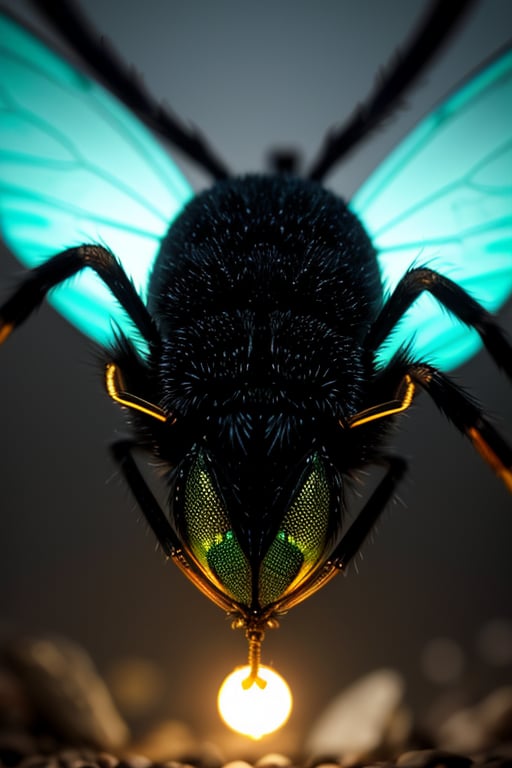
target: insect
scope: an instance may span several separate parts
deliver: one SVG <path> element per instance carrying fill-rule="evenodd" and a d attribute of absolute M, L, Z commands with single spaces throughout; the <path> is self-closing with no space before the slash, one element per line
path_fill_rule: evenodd
<path fill-rule="evenodd" d="M 380 216 L 382 174 L 397 170 L 396 158 L 348 206 L 317 183 L 327 173 L 320 160 L 307 181 L 290 174 L 223 179 L 224 169 L 202 141 L 189 154 L 218 179 L 213 189 L 193 199 L 187 184 L 131 121 L 125 128 L 151 162 L 137 168 L 159 192 L 142 202 L 140 177 L 129 201 L 118 184 L 120 208 L 125 207 L 122 228 L 112 209 L 112 188 L 99 185 L 90 193 L 94 222 L 91 244 L 73 247 L 45 262 L 0 309 L 4 341 L 52 287 L 87 265 L 102 278 L 92 283 L 89 269 L 73 282 L 73 293 L 56 292 L 55 298 L 76 323 L 108 349 L 105 372 L 106 391 L 131 415 L 137 440 L 113 447 L 118 462 L 163 548 L 192 581 L 245 630 L 251 645 L 252 679 L 256 681 L 260 646 L 266 629 L 275 625 L 278 616 L 316 591 L 351 561 L 386 505 L 404 471 L 404 462 L 388 452 L 385 441 L 398 415 L 408 409 L 419 389 L 425 389 L 510 487 L 512 459 L 509 447 L 470 399 L 430 362 L 430 355 L 442 358 L 431 339 L 442 338 L 452 364 L 467 354 L 465 333 L 457 326 L 427 325 L 421 307 L 415 342 L 394 335 L 395 350 L 386 342 L 411 302 L 428 290 L 451 312 L 482 331 L 490 354 L 511 375 L 511 346 L 491 317 L 450 279 L 437 276 L 415 242 L 406 241 L 414 254 L 384 300 L 382 281 L 386 249 L 391 261 L 399 249 L 380 245 L 381 261 L 377 261 L 371 241 L 352 212 Z M 31 178 L 29 190 L 7 175 L 2 178 L 11 194 L 4 205 L 5 239 L 25 259 L 56 253 L 55 241 L 41 243 L 41 226 L 52 220 L 65 227 L 57 236 L 77 239 L 76 212 L 52 201 L 54 183 L 34 206 L 26 203 L 38 190 Z M 355 472 L 373 463 L 383 464 L 386 474 L 352 526 L 341 532 L 344 487 Z M 136 446 L 151 450 L 168 469 L 171 504 L 168 510 L 159 508 L 132 455 Z M 92 93 L 124 125 L 125 113 L 87 79 L 58 63 L 60 77 L 76 88 L 70 97 L 87 104 L 84 93 Z M 115 241 L 114 231 L 131 225 L 141 259 L 134 267 L 124 263 L 124 249 L 112 246 L 123 267 L 102 244 Z M 485 300 L 495 310 L 511 291 L 511 253 L 498 251 L 491 270 L 499 275 L 500 293 Z M 490 90 L 506 100 L 510 94 L 508 58 L 496 62 Z M 27 45 L 27 68 L 39 49 L 21 29 L 17 44 L 4 54 L 11 68 L 19 71 L 21 41 Z M 478 225 L 478 232 L 490 231 L 493 245 L 505 242 L 495 235 L 497 223 L 509 210 L 505 204 Z M 455 206 L 470 252 L 475 247 L 466 223 L 477 201 Z M 481 281 L 481 252 L 464 259 L 466 281 Z M 495 152 L 503 162 L 509 136 L 499 134 L 498 143 L 482 148 L 482 163 Z M 325 154 L 327 167 L 346 151 L 341 140 Z M 99 227 L 97 201 L 110 212 L 106 233 Z M 134 106 L 138 92 L 127 82 L 120 84 L 126 100 Z M 89 39 L 74 13 L 71 24 L 81 41 Z M 148 118 L 173 139 L 173 130 L 154 114 Z M 147 288 L 144 281 L 163 237 L 163 245 Z M 125 278 L 125 269 L 144 286 L 139 294 Z M 121 306 L 98 310 L 113 292 Z M 19 90 L 3 92 L 10 107 L 19 96 Z M 145 209 L 148 220 L 135 219 L 135 209 Z M 56 166 L 70 157 L 50 155 Z M 39 90 L 27 94 L 33 109 Z M 148 173 L 158 160 L 161 176 Z M 46 130 L 43 137 L 50 145 L 55 136 Z M 15 143 L 10 156 L 26 151 Z M 45 50 L 41 62 L 55 62 Z M 341 134 L 350 145 L 351 130 Z M 363 123 L 361 138 L 371 126 Z M 104 156 L 113 150 L 103 143 Z"/>

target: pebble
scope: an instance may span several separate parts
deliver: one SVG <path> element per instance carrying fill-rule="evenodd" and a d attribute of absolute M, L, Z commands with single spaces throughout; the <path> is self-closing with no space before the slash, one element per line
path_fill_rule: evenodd
<path fill-rule="evenodd" d="M 149 768 L 152 764 L 152 760 L 148 757 L 144 755 L 134 754 L 129 754 L 124 756 L 118 765 L 118 768 Z"/>
<path fill-rule="evenodd" d="M 100 768 L 115 768 L 119 763 L 119 759 L 115 756 L 105 752 L 100 752 L 97 756 L 97 761 Z"/>
<path fill-rule="evenodd" d="M 321 763 L 316 763 L 314 764 L 314 768 L 339 768 L 339 763 L 335 762 L 319 762 Z"/>
<path fill-rule="evenodd" d="M 251 764 L 243 760 L 234 760 L 224 764 L 223 768 L 252 768 Z"/>
<path fill-rule="evenodd" d="M 468 768 L 472 764 L 472 760 L 466 756 L 441 750 L 432 749 L 430 750 L 420 750 L 407 752 L 401 755 L 396 761 L 396 765 L 400 768 L 436 768 L 437 766 L 445 768 Z"/>
<path fill-rule="evenodd" d="M 121 748 L 129 739 L 129 731 L 121 717 L 104 682 L 97 672 L 91 659 L 82 648 L 65 639 L 23 638 L 7 649 L 7 658 L 19 677 L 35 709 L 42 714 L 45 720 L 49 721 L 59 735 L 65 740 L 93 745 L 98 748 L 107 750 Z"/>
<path fill-rule="evenodd" d="M 506 686 L 498 689 L 487 696 L 480 704 L 480 715 L 486 727 L 491 742 L 501 741 L 505 741 L 512 738 L 512 686 Z"/>
<path fill-rule="evenodd" d="M 437 739 L 442 748 L 456 752 L 460 751 L 472 754 L 489 749 L 496 743 L 512 740 L 512 686 L 507 686 L 496 690 L 474 706 L 461 709 L 448 717 L 438 730 Z"/>
<path fill-rule="evenodd" d="M 403 700 L 405 685 L 401 676 L 393 670 L 381 669 L 363 677 L 340 693 L 326 708 L 313 727 L 306 743 L 306 750 L 312 757 L 329 755 L 344 758 L 343 765 L 352 765 L 371 755 L 385 740 L 395 717 Z"/>
<path fill-rule="evenodd" d="M 257 760 L 254 764 L 256 768 L 285 768 L 291 765 L 291 761 L 287 756 L 277 753 L 270 753 L 263 756 Z"/>

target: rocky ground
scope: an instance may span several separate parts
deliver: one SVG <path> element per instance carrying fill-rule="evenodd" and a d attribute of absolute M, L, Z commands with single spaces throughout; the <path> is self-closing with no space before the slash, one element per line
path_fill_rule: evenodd
<path fill-rule="evenodd" d="M 155 723 L 142 737 L 134 738 L 115 704 L 109 689 L 85 651 L 68 641 L 43 638 L 21 639 L 3 648 L 0 664 L 0 765 L 16 768 L 179 768 L 184 765 L 200 768 L 282 768 L 297 766 L 304 768 L 359 768 L 365 766 L 395 766 L 399 768 L 512 768 L 512 686 L 502 686 L 472 705 L 439 712 L 429 723 L 419 724 L 405 703 L 403 682 L 399 674 L 390 670 L 380 670 L 363 678 L 342 692 L 320 718 L 306 741 L 302 755 L 269 754 L 252 763 L 229 759 L 213 744 L 198 743 L 184 725 L 174 721 Z"/>

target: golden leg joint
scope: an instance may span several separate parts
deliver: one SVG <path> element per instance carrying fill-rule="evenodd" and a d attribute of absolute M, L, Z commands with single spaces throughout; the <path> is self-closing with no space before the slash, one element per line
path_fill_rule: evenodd
<path fill-rule="evenodd" d="M 357 427 L 379 419 L 398 414 L 409 408 L 413 401 L 417 388 L 415 383 L 409 374 L 405 374 L 399 386 L 395 400 L 376 405 L 355 414 L 348 420 L 347 424 L 349 428 Z M 340 421 L 340 426 L 345 426 Z"/>
<path fill-rule="evenodd" d="M 133 409 L 152 417 L 162 422 L 168 421 L 168 417 L 161 408 L 125 391 L 121 373 L 118 367 L 115 363 L 107 363 L 105 370 L 105 384 L 107 392 L 112 399 L 123 406 Z M 174 423 L 175 419 L 170 422 Z"/>

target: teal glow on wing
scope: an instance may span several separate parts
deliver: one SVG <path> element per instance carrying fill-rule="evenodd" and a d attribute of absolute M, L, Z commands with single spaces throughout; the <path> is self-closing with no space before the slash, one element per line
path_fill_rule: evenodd
<path fill-rule="evenodd" d="M 420 123 L 417 127 L 380 166 L 352 199 L 351 208 L 360 216 L 379 252 L 379 261 L 386 289 L 391 292 L 407 270 L 413 265 L 427 265 L 457 282 L 490 311 L 496 312 L 512 291 L 512 51 L 508 51 L 466 84 Z M 400 345 L 412 340 L 415 357 L 433 362 L 446 370 L 456 367 L 474 354 L 481 345 L 478 335 L 450 316 L 430 296 L 422 295 L 409 310 L 394 335 L 381 351 L 380 360 L 384 365 Z"/>
<path fill-rule="evenodd" d="M 0 15 L 0 224 L 5 241 L 24 264 L 33 267 L 65 248 L 84 243 L 101 243 L 112 250 L 134 282 L 142 297 L 146 296 L 148 279 L 162 239 L 171 223 L 193 194 L 181 173 L 142 124 L 111 95 L 100 86 L 73 68 L 9 18 Z M 97 276 L 89 270 L 84 271 L 52 292 L 51 301 L 70 321 L 100 344 L 109 343 L 113 337 L 113 323 L 118 324 L 134 341 L 139 341 L 125 314 Z"/>

